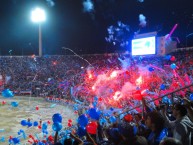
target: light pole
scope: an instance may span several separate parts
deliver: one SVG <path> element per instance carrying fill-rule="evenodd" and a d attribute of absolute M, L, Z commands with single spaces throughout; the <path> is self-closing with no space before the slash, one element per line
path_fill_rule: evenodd
<path fill-rule="evenodd" d="M 45 11 L 43 9 L 39 8 L 35 8 L 32 12 L 31 15 L 31 19 L 34 23 L 38 23 L 39 25 L 39 55 L 41 58 L 42 54 L 42 33 L 41 30 L 42 32 L 41 27 L 41 23 L 45 21 L 46 19 Z"/>

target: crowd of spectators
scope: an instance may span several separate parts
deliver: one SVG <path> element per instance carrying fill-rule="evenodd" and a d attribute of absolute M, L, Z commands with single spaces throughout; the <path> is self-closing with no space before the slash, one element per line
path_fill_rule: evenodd
<path fill-rule="evenodd" d="M 14 57 L 10 56 L 6 57 L 0 57 L 0 74 L 3 82 L 2 89 L 8 88 L 12 90 L 16 93 L 21 93 L 29 90 L 34 96 L 40 95 L 51 96 L 55 98 L 70 100 L 75 104 L 77 100 L 85 103 L 80 105 L 88 105 L 93 101 L 94 95 L 87 90 L 92 88 L 93 82 L 87 80 L 88 76 L 88 70 L 97 75 L 103 72 L 107 73 L 113 70 L 123 69 L 123 65 L 122 61 L 129 60 L 129 65 L 125 71 L 128 75 L 127 78 L 132 84 L 139 76 L 140 70 L 139 66 L 145 66 L 150 63 L 151 69 L 148 71 L 159 70 L 149 76 L 149 81 L 145 82 L 140 86 L 143 88 L 147 88 L 151 94 L 151 92 L 159 96 L 164 94 L 186 86 L 193 84 L 193 53 L 192 49 L 187 51 L 180 51 L 172 53 L 169 58 L 157 56 L 140 57 L 132 57 L 128 54 L 105 54 L 101 55 L 69 56 L 45 56 L 40 58 L 35 56 L 25 57 Z M 58 144 L 96 144 L 141 145 L 193 145 L 193 106 L 191 101 L 193 100 L 193 91 L 192 87 L 187 88 L 172 94 L 170 99 L 172 102 L 162 100 L 158 100 L 158 103 L 154 102 L 152 107 L 151 103 L 147 103 L 148 100 L 140 93 L 142 97 L 139 104 L 142 104 L 143 108 L 134 112 L 128 111 L 124 111 L 124 116 L 120 117 L 121 115 L 108 106 L 113 113 L 109 116 L 102 113 L 100 119 L 96 121 L 97 125 L 97 131 L 94 135 L 87 132 L 85 136 L 81 136 L 73 131 L 63 140 L 58 143 L 60 136 L 55 136 L 55 145 Z M 115 105 L 117 107 L 121 105 L 124 109 L 129 109 L 128 102 L 132 102 L 135 98 L 128 100 L 125 98 L 120 100 L 121 104 Z M 174 63 L 177 66 L 175 70 L 170 68 L 170 63 Z M 84 100 L 84 95 L 90 95 L 91 99 Z M 117 117 L 116 121 L 110 121 L 112 116 Z M 109 120 L 106 122 L 100 122 L 101 118 Z M 119 79 L 125 81 L 124 76 L 119 76 Z M 81 108 L 80 115 L 86 111 Z M 171 56 L 176 57 L 171 61 Z M 79 86 L 80 92 L 76 91 Z M 159 87 L 164 84 L 164 88 Z M 178 101 L 174 101 L 175 96 Z M 133 103 L 134 108 L 137 104 Z M 192 99 L 188 97 L 192 95 Z M 131 95 L 136 95 L 136 91 L 135 93 Z"/>

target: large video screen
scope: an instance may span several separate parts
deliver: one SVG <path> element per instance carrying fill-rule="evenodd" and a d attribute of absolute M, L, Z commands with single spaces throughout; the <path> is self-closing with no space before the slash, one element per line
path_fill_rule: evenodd
<path fill-rule="evenodd" d="M 133 39 L 132 42 L 132 55 L 145 55 L 156 54 L 156 40 L 155 36 L 150 37 L 136 39 Z"/>

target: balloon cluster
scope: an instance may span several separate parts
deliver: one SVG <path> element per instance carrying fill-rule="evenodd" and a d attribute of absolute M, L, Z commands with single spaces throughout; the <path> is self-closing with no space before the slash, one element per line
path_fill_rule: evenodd
<path fill-rule="evenodd" d="M 53 122 L 52 129 L 55 131 L 60 131 L 62 128 L 62 123 L 61 125 L 62 121 L 62 116 L 58 113 L 57 113 L 53 115 L 52 118 Z"/>
<path fill-rule="evenodd" d="M 32 137 L 31 133 L 28 137 L 32 140 L 33 140 L 33 142 L 29 140 L 27 141 L 31 144 L 36 143 L 34 144 L 38 143 L 38 140 L 35 139 L 33 135 Z M 40 144 L 41 144 L 41 143 L 40 142 Z"/>
<path fill-rule="evenodd" d="M 108 33 L 108 37 L 105 37 L 105 40 L 108 42 L 114 44 L 112 45 L 117 45 L 117 44 L 121 46 L 122 47 L 124 47 L 128 45 L 129 44 L 128 39 L 129 36 L 128 35 L 130 30 L 128 25 L 125 24 L 120 21 L 118 21 L 117 24 L 117 26 L 114 26 L 112 25 L 107 28 Z"/>
<path fill-rule="evenodd" d="M 174 57 L 176 56 L 167 55 L 166 54 L 165 59 L 169 61 L 169 60 L 173 62 L 177 59 Z M 175 63 L 172 63 L 170 66 L 170 68 L 174 70 L 174 69 L 178 68 L 177 67 Z"/>
<path fill-rule="evenodd" d="M 51 135 L 47 137 L 46 141 L 45 139 L 41 140 L 40 140 L 36 134 L 36 138 L 30 134 L 28 137 L 31 138 L 27 141 L 31 144 L 35 144 L 42 145 L 48 144 L 48 141 L 53 144 L 54 144 L 53 141 L 54 140 L 52 136 Z"/>
<path fill-rule="evenodd" d="M 24 130 L 20 129 L 18 132 L 18 135 L 22 135 L 24 140 L 25 138 L 26 140 L 26 135 Z"/>
<path fill-rule="evenodd" d="M 78 123 L 80 126 L 78 128 L 77 133 L 79 137 L 82 137 L 86 135 L 86 127 L 88 123 L 88 119 L 86 115 L 84 114 L 83 114 L 79 116 L 78 119 Z"/>
<path fill-rule="evenodd" d="M 35 120 L 33 124 L 32 122 L 25 120 L 23 120 L 19 123 L 23 126 L 27 126 L 30 127 L 34 126 L 34 127 L 38 126 L 38 122 L 36 121 Z"/>
<path fill-rule="evenodd" d="M 47 129 L 48 125 L 45 121 L 42 125 L 42 133 L 44 134 L 48 134 L 48 133 Z"/>
<path fill-rule="evenodd" d="M 71 127 L 72 125 L 72 120 L 70 118 L 68 121 L 68 127 Z"/>
<path fill-rule="evenodd" d="M 16 138 L 14 138 L 10 136 L 9 141 L 10 144 L 19 144 L 20 143 L 20 139 L 15 137 Z"/>
<path fill-rule="evenodd" d="M 6 89 L 2 91 L 2 96 L 6 98 L 10 98 L 14 96 L 13 92 L 8 89 Z"/>

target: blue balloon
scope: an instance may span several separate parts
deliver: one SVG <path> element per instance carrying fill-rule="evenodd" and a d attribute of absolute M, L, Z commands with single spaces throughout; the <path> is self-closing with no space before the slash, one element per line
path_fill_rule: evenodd
<path fill-rule="evenodd" d="M 11 106 L 14 107 L 18 107 L 18 102 L 11 102 Z"/>
<path fill-rule="evenodd" d="M 53 122 L 55 123 L 56 122 L 60 122 L 61 124 L 62 120 L 62 116 L 58 113 L 57 113 L 53 115 L 52 118 Z"/>
<path fill-rule="evenodd" d="M 111 116 L 109 119 L 111 123 L 115 123 L 116 121 L 116 117 L 115 116 Z"/>
<path fill-rule="evenodd" d="M 22 120 L 21 123 L 22 126 L 26 126 L 28 124 L 27 120 Z"/>
<path fill-rule="evenodd" d="M 140 90 L 140 87 L 138 86 L 137 85 L 136 90 Z"/>
<path fill-rule="evenodd" d="M 19 132 L 23 134 L 23 138 L 26 139 L 26 135 L 24 130 L 20 129 Z"/>
<path fill-rule="evenodd" d="M 10 98 L 14 96 L 13 92 L 8 89 L 6 89 L 2 91 L 2 96 L 6 98 Z"/>
<path fill-rule="evenodd" d="M 17 138 L 12 138 L 13 143 L 16 144 L 20 143 L 20 140 Z"/>
<path fill-rule="evenodd" d="M 24 130 L 20 129 L 19 132 L 24 133 Z"/>
<path fill-rule="evenodd" d="M 0 141 L 3 142 L 5 142 L 5 137 L 1 137 Z"/>
<path fill-rule="evenodd" d="M 28 127 L 31 127 L 32 126 L 32 122 L 27 122 Z"/>
<path fill-rule="evenodd" d="M 89 109 L 88 113 L 91 118 L 97 120 L 99 120 L 100 116 L 100 111 L 96 108 L 92 108 L 90 109 Z"/>
<path fill-rule="evenodd" d="M 111 89 L 110 88 L 109 93 L 113 93 L 113 89 Z"/>
<path fill-rule="evenodd" d="M 43 130 L 41 131 L 45 134 L 48 134 L 48 131 L 47 130 Z"/>
<path fill-rule="evenodd" d="M 103 114 L 105 117 L 109 117 L 111 115 L 109 113 L 105 113 Z"/>
<path fill-rule="evenodd" d="M 73 108 L 76 112 L 78 109 L 78 105 L 76 103 L 73 107 Z"/>
<path fill-rule="evenodd" d="M 121 114 L 119 118 L 122 119 L 124 118 L 125 114 Z"/>
<path fill-rule="evenodd" d="M 170 65 L 171 69 L 176 69 L 176 65 L 177 64 L 173 63 Z"/>
<path fill-rule="evenodd" d="M 42 142 L 38 142 L 38 145 L 44 145 L 44 143 Z"/>
<path fill-rule="evenodd" d="M 81 137 L 85 136 L 86 134 L 86 128 L 81 126 L 80 126 L 77 131 L 78 136 Z"/>
<path fill-rule="evenodd" d="M 38 122 L 36 121 L 34 121 L 33 126 L 36 126 L 34 127 L 38 126 Z"/>
<path fill-rule="evenodd" d="M 111 106 L 110 111 L 114 111 L 114 107 L 113 109 Z"/>
<path fill-rule="evenodd" d="M 193 102 L 193 94 L 190 94 L 189 98 L 191 102 L 192 100 Z"/>
<path fill-rule="evenodd" d="M 169 100 L 167 96 L 164 96 L 162 99 L 163 104 L 164 103 L 168 103 L 168 99 Z"/>
<path fill-rule="evenodd" d="M 93 107 L 95 107 L 96 109 L 97 103 L 98 102 L 93 102 Z"/>
<path fill-rule="evenodd" d="M 168 104 L 172 105 L 170 104 L 172 104 L 172 100 L 170 99 L 168 99 Z"/>
<path fill-rule="evenodd" d="M 171 59 L 171 55 L 166 55 L 165 58 L 166 60 L 170 60 Z"/>
<path fill-rule="evenodd" d="M 137 126 L 133 126 L 133 131 L 134 135 L 137 135 L 138 130 Z"/>
<path fill-rule="evenodd" d="M 48 125 L 46 124 L 48 123 L 43 123 L 42 126 L 42 130 L 47 130 Z"/>
<path fill-rule="evenodd" d="M 52 129 L 55 131 L 60 131 L 62 128 L 62 124 L 59 122 L 54 122 L 52 126 Z"/>
<path fill-rule="evenodd" d="M 94 98 L 95 101 L 98 101 L 98 97 L 96 95 Z"/>
<path fill-rule="evenodd" d="M 151 73 L 152 71 L 153 73 L 154 69 L 153 67 L 149 67 L 148 69 Z"/>
<path fill-rule="evenodd" d="M 165 90 L 166 87 L 163 83 L 160 87 L 160 90 Z"/>
<path fill-rule="evenodd" d="M 88 123 L 88 118 L 83 114 L 84 115 L 80 115 L 78 118 L 78 122 L 80 125 L 81 126 L 85 127 Z"/>
<path fill-rule="evenodd" d="M 159 142 L 164 138 L 167 137 L 168 133 L 168 129 L 166 128 L 164 128 L 161 132 L 157 139 Z"/>
<path fill-rule="evenodd" d="M 107 123 L 107 120 L 105 118 L 101 118 L 99 121 L 100 125 L 103 125 Z"/>

